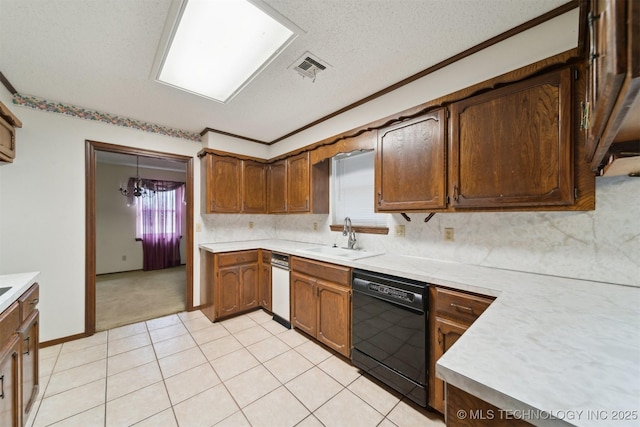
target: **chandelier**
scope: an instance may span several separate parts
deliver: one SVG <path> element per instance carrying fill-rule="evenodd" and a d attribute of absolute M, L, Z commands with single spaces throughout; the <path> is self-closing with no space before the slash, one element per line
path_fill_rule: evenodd
<path fill-rule="evenodd" d="M 155 196 L 156 190 L 147 188 L 144 186 L 143 181 L 140 177 L 139 172 L 139 159 L 136 155 L 136 178 L 131 178 L 126 186 L 123 186 L 121 183 L 119 190 L 122 195 L 126 197 L 151 197 Z"/>

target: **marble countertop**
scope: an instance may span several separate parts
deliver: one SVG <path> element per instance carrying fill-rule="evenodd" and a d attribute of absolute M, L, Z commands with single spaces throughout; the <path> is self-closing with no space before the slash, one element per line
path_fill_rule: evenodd
<path fill-rule="evenodd" d="M 27 273 L 12 274 L 4 275 L 0 275 L 0 288 L 10 287 L 10 289 L 1 295 L 0 296 L 0 313 L 10 306 L 15 301 L 33 284 L 34 284 L 39 273 L 37 272 L 31 272 Z"/>
<path fill-rule="evenodd" d="M 520 417 L 537 426 L 556 426 L 560 425 L 593 426 L 597 425 L 636 426 L 640 424 L 640 288 L 433 260 L 422 258 L 387 254 L 356 260 L 340 259 L 319 255 L 311 255 L 300 250 L 321 245 L 279 240 L 258 240 L 241 242 L 201 244 L 199 248 L 212 252 L 223 252 L 261 248 L 407 278 L 497 297 L 484 313 L 437 363 L 436 374 L 447 382 L 505 410 L 493 416 L 508 418 Z"/>

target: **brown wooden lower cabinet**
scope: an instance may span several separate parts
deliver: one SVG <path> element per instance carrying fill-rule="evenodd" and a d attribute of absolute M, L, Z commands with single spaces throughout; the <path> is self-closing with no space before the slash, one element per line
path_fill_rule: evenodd
<path fill-rule="evenodd" d="M 20 351 L 20 341 L 19 336 L 14 334 L 7 342 L 3 343 L 2 349 L 0 349 L 0 386 L 1 390 L 0 401 L 0 425 L 4 426 L 19 427 L 21 412 L 19 391 L 20 392 Z"/>
<path fill-rule="evenodd" d="M 430 301 L 429 320 L 431 333 L 429 383 L 429 405 L 441 413 L 445 414 L 445 383 L 436 377 L 436 372 L 435 368 L 437 360 L 457 341 L 468 328 L 492 302 L 492 298 L 474 294 L 470 294 L 436 286 L 430 286 Z"/>
<path fill-rule="evenodd" d="M 39 312 L 36 308 L 39 301 L 39 287 L 37 283 L 29 288 L 21 297 L 0 314 L 0 426 L 20 427 L 26 425 L 29 413 L 38 394 L 39 374 L 38 360 L 39 342 Z"/>
<path fill-rule="evenodd" d="M 214 297 L 217 302 L 217 317 L 223 317 L 252 309 L 258 306 L 258 250 L 253 250 L 233 253 L 216 255 L 216 285 L 214 293 Z"/>
<path fill-rule="evenodd" d="M 269 311 L 272 311 L 271 267 L 271 251 L 261 250 L 261 258 L 259 278 L 259 305 L 263 308 Z"/>
<path fill-rule="evenodd" d="M 292 302 L 291 309 L 291 322 L 293 327 L 300 329 L 312 337 L 316 337 L 317 311 L 318 303 L 315 294 L 315 280 L 313 277 L 293 271 L 291 273 L 291 298 Z"/>
<path fill-rule="evenodd" d="M 292 326 L 301 330 L 346 357 L 350 357 L 351 341 L 351 268 L 295 257 L 291 257 L 291 311 L 292 315 L 291 320 Z"/>
<path fill-rule="evenodd" d="M 206 317 L 213 322 L 223 318 L 253 310 L 261 307 L 271 311 L 271 268 L 270 263 L 271 251 L 253 250 L 219 253 L 213 253 L 206 251 L 201 251 L 201 310 Z"/>
<path fill-rule="evenodd" d="M 23 425 L 26 423 L 28 416 L 37 397 L 39 386 L 38 346 L 39 344 L 39 311 L 35 310 L 26 318 L 18 331 L 22 342 L 22 403 L 21 407 L 23 420 Z"/>
<path fill-rule="evenodd" d="M 317 321 L 317 329 L 316 338 L 321 342 L 348 357 L 350 356 L 350 331 L 351 327 L 350 304 L 351 288 L 346 286 L 318 280 L 316 283 L 318 304 Z"/>
<path fill-rule="evenodd" d="M 446 390 L 447 408 L 445 418 L 447 427 L 482 427 L 486 426 L 497 427 L 525 427 L 532 425 L 517 416 L 520 414 L 516 411 L 509 411 L 500 409 L 479 398 L 447 383 Z"/>

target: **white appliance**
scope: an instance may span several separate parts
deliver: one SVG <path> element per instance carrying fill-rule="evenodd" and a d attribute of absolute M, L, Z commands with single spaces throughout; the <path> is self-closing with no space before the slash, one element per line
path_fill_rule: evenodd
<path fill-rule="evenodd" d="M 272 298 L 272 305 L 273 319 L 287 328 L 291 329 L 290 316 L 290 283 L 289 260 L 289 255 L 272 252 L 271 264 Z"/>

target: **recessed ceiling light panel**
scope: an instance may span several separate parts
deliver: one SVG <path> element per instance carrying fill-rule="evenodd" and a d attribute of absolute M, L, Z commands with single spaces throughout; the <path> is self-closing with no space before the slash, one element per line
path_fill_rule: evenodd
<path fill-rule="evenodd" d="M 184 0 L 162 61 L 157 77 L 157 81 L 221 102 L 227 102 L 244 87 L 302 32 L 299 28 L 263 4 L 253 0 Z"/>

